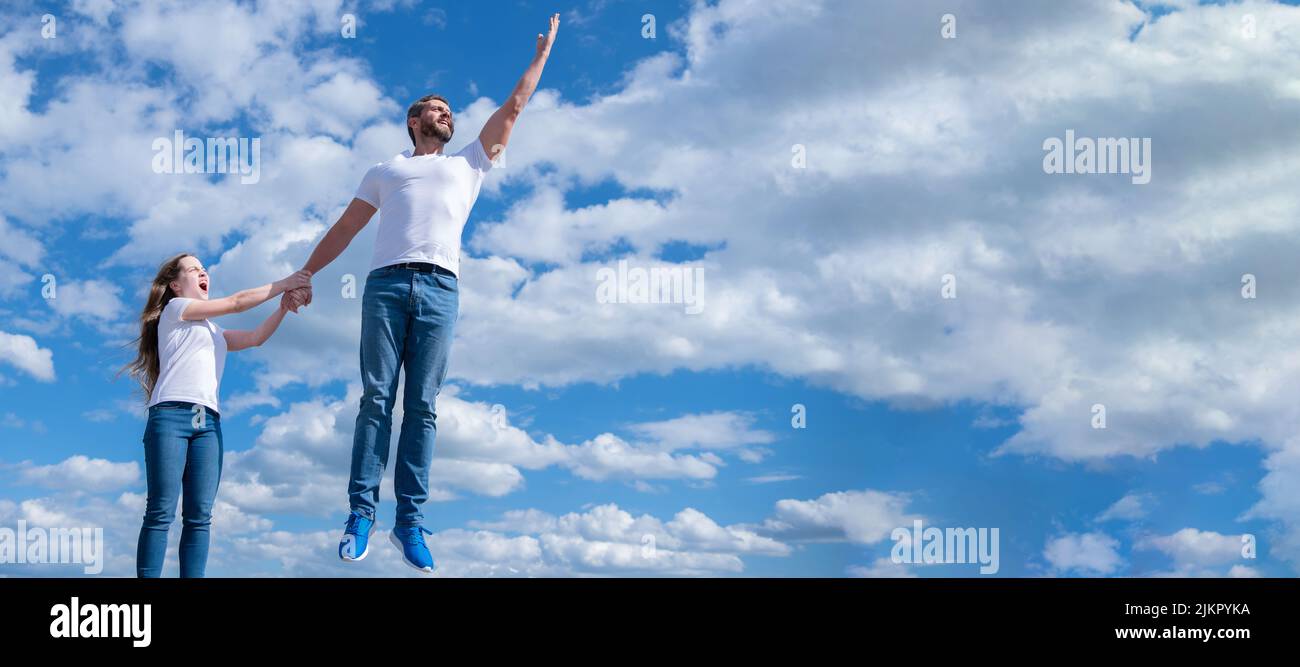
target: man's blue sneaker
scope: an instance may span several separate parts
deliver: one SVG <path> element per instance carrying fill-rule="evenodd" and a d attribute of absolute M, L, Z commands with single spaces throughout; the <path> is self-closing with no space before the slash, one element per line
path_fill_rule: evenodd
<path fill-rule="evenodd" d="M 339 545 L 339 557 L 346 561 L 359 561 L 365 558 L 369 549 L 369 538 L 375 530 L 375 522 L 356 512 L 352 512 L 347 521 L 344 533 Z"/>
<path fill-rule="evenodd" d="M 430 573 L 434 570 L 435 564 L 427 546 L 424 535 L 433 533 L 421 526 L 394 527 L 390 534 L 390 541 L 401 550 L 404 562 L 408 565 L 423 572 Z"/>

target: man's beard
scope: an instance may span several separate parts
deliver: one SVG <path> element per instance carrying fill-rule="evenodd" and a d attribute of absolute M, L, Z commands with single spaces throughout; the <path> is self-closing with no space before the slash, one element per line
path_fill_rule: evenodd
<path fill-rule="evenodd" d="M 420 134 L 425 137 L 434 138 L 445 144 L 450 140 L 454 132 L 454 127 L 445 127 L 435 122 L 430 122 L 421 120 Z M 452 121 L 448 121 L 449 126 Z"/>

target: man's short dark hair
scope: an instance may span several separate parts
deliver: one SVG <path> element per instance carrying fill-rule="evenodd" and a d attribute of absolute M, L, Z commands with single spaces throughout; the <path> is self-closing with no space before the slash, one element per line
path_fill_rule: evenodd
<path fill-rule="evenodd" d="M 408 133 L 413 144 L 416 145 L 415 133 L 409 125 L 409 119 L 420 116 L 432 100 L 442 101 L 450 110 L 450 104 L 444 97 L 435 94 L 431 94 L 423 97 L 411 104 L 409 108 L 407 117 L 408 121 Z"/>

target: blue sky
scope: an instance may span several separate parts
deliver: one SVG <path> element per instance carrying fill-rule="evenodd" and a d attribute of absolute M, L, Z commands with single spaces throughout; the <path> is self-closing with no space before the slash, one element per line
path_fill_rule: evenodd
<path fill-rule="evenodd" d="M 127 379 L 118 379 L 146 283 L 168 253 L 190 248 L 210 267 L 215 297 L 278 278 L 298 266 L 350 199 L 365 168 L 407 147 L 401 111 L 427 91 L 447 96 L 458 120 L 452 150 L 470 141 L 522 72 L 550 11 L 563 15 L 556 46 L 502 169 L 491 173 L 466 227 L 462 303 L 425 522 L 442 576 L 979 576 L 976 564 L 909 565 L 890 562 L 892 529 L 913 525 L 999 529 L 1001 576 L 1294 576 L 1300 550 L 1296 414 L 1283 400 L 1300 379 L 1287 344 L 1298 339 L 1290 248 L 1300 200 L 1278 187 L 1296 168 L 1297 53 L 1282 36 L 1300 21 L 1295 9 L 1272 3 L 1056 3 L 997 8 L 971 3 L 740 2 L 248 3 L 211 0 L 190 4 L 107 2 L 10 6 L 0 26 L 0 240 L 0 525 L 103 525 L 109 554 L 105 574 L 131 576 L 143 498 L 142 413 Z M 229 355 L 221 389 L 226 456 L 209 576 L 406 576 L 394 552 L 345 566 L 333 554 L 346 512 L 346 462 L 355 410 L 357 302 L 333 293 L 345 275 L 364 276 L 378 217 L 316 281 L 316 301 L 259 350 Z M 1044 175 L 1038 144 L 1070 127 L 1090 136 L 1153 135 L 1155 178 L 1139 188 L 1122 177 Z M 151 174 L 151 138 L 186 135 L 260 137 L 263 181 L 243 186 L 229 176 Z M 596 304 L 594 273 L 623 258 L 638 266 L 702 269 L 705 312 L 686 316 L 680 304 Z M 70 567 L 0 564 L 0 576 L 76 574 Z M 221 319 L 226 328 L 253 327 L 272 307 Z M 1241 273 L 1259 276 L 1260 299 L 1238 298 Z M 1106 435 L 1088 427 L 1094 402 L 1108 406 Z M 958 299 L 938 299 L 941 275 L 957 275 Z M 1242 534 L 1258 539 L 1258 558 L 1235 556 Z M 385 481 L 380 529 L 392 518 L 391 475 Z M 940 16 L 956 15 L 957 38 L 941 40 Z M 359 17 L 355 40 L 338 34 L 345 13 Z M 808 168 L 791 168 L 793 145 L 807 147 Z M 41 14 L 57 17 L 57 37 L 43 39 Z M 57 278 L 58 297 L 42 298 L 42 274 Z M 806 406 L 807 428 L 792 428 L 793 405 Z M 656 38 L 642 38 L 644 14 L 655 15 Z M 636 557 L 651 534 L 660 557 Z M 1254 134 L 1224 120 L 1253 116 Z"/>

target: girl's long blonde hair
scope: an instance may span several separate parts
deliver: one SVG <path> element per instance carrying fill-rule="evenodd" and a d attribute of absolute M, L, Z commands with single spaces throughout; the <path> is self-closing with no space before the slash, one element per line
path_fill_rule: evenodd
<path fill-rule="evenodd" d="M 125 372 L 138 381 L 143 391 L 146 404 L 151 396 L 160 372 L 158 348 L 158 327 L 161 314 L 166 305 L 176 296 L 170 288 L 170 283 L 178 278 L 180 273 L 180 261 L 186 257 L 195 256 L 191 253 L 181 253 L 171 257 L 162 264 L 151 284 L 146 303 L 140 315 L 140 336 L 131 342 L 139 347 L 135 360 L 123 367 L 118 374 Z"/>

